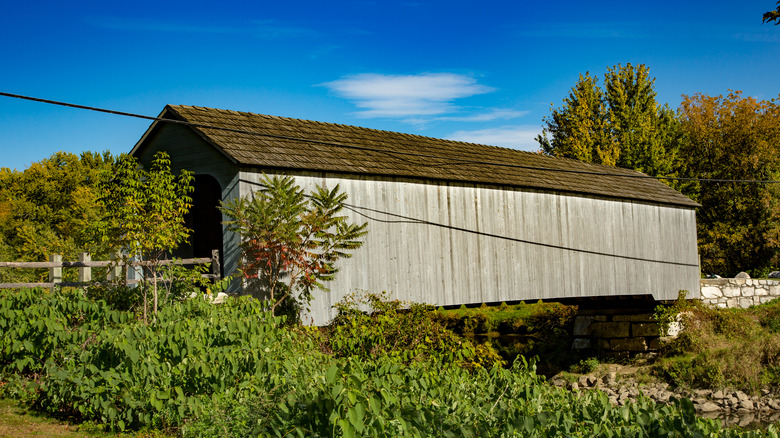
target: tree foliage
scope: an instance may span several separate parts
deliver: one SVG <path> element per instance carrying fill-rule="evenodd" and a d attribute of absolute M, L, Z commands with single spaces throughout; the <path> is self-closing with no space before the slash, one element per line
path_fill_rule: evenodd
<path fill-rule="evenodd" d="M 132 156 L 122 155 L 113 168 L 113 178 L 102 183 L 100 201 L 105 208 L 102 220 L 96 224 L 103 241 L 121 252 L 123 259 L 138 258 L 151 262 L 147 267 L 150 271 L 153 282 L 153 311 L 157 312 L 158 299 L 157 276 L 160 260 L 186 240 L 190 231 L 185 225 L 184 216 L 190 209 L 192 201 L 189 194 L 193 189 L 191 184 L 193 179 L 192 172 L 183 171 L 178 175 L 172 174 L 169 156 L 164 152 L 159 152 L 154 155 L 149 170 L 143 169 Z M 147 317 L 147 301 L 144 293 L 144 321 Z"/>
<path fill-rule="evenodd" d="M 771 10 L 763 14 L 762 24 L 773 21 L 776 22 L 773 24 L 777 25 L 780 24 L 780 1 L 778 1 L 776 10 Z"/>
<path fill-rule="evenodd" d="M 350 252 L 363 244 L 359 239 L 366 234 L 367 222 L 360 225 L 348 221 L 347 217 L 340 215 L 348 196 L 340 190 L 338 185 L 331 190 L 318 186 L 309 196 L 288 176 L 264 176 L 260 189 L 248 197 L 231 200 L 223 203 L 221 210 L 232 219 L 225 223 L 241 237 L 240 247 L 242 252 L 241 270 L 244 277 L 265 293 L 275 309 L 290 296 L 298 305 L 309 303 L 313 288 L 327 290 L 322 282 L 332 280 L 338 271 L 336 263 L 339 259 L 351 257 Z"/>
<path fill-rule="evenodd" d="M 587 162 L 633 169 L 653 175 L 669 175 L 674 172 L 677 156 L 676 145 L 679 135 L 679 126 L 673 111 L 667 106 L 658 104 L 654 87 L 655 78 L 649 78 L 649 69 L 643 64 L 635 68 L 631 63 L 608 68 L 604 76 L 604 89 L 598 85 L 598 78 L 587 73 L 579 79 L 560 108 L 551 110 L 551 115 L 544 120 L 545 128 L 537 138 L 543 152 L 550 155 L 576 159 Z"/>
<path fill-rule="evenodd" d="M 700 94 L 685 96 L 679 110 L 683 135 L 681 154 L 685 159 L 684 175 L 699 178 L 742 180 L 778 180 L 780 167 L 780 106 L 777 101 L 759 101 L 751 97 L 743 97 L 740 92 L 731 92 L 726 96 L 709 96 Z M 685 193 L 701 204 L 697 217 L 700 255 L 703 271 L 731 275 L 743 270 L 759 275 L 768 268 L 778 266 L 778 252 L 780 248 L 780 193 L 777 184 L 755 184 L 731 182 L 696 182 L 686 186 Z"/>
<path fill-rule="evenodd" d="M 94 236 L 90 225 L 103 216 L 103 206 L 98 202 L 99 192 L 98 186 L 109 174 L 115 159 L 110 153 L 85 152 L 80 155 L 58 151 L 50 157 L 31 164 L 29 168 L 19 171 L 4 168 L 0 169 L 0 259 L 6 261 L 45 261 L 51 253 L 61 254 L 67 260 L 75 260 L 79 252 L 88 252 L 99 257 L 108 256 L 107 248 Z M 21 281 L 30 282 L 41 281 L 46 273 L 15 269 L 0 272 L 0 281 Z M 76 274 L 67 271 L 66 275 Z"/>

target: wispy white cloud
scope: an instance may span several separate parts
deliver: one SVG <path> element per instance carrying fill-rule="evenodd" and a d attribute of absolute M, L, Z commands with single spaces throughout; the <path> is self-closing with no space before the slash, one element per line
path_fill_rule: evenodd
<path fill-rule="evenodd" d="M 295 26 L 273 20 L 261 20 L 249 21 L 246 25 L 230 26 L 224 26 L 202 23 L 196 23 L 173 20 L 161 20 L 118 17 L 91 17 L 86 19 L 87 23 L 93 26 L 106 29 L 141 32 L 207 34 L 248 35 L 265 40 L 286 39 L 317 36 L 318 32 L 314 30 Z"/>
<path fill-rule="evenodd" d="M 530 151 L 535 151 L 539 150 L 538 143 L 534 140 L 536 136 L 541 133 L 541 128 L 536 126 L 524 125 L 519 126 L 507 126 L 477 130 L 459 130 L 447 136 L 447 139 L 483 144 L 506 147 Z"/>
<path fill-rule="evenodd" d="M 498 120 L 506 120 L 524 116 L 530 112 L 503 108 L 494 108 L 481 113 L 463 116 L 449 116 L 439 117 L 435 120 L 447 121 L 470 122 L 484 122 Z"/>
<path fill-rule="evenodd" d="M 254 34 L 263 39 L 279 39 L 302 38 L 317 36 L 319 33 L 314 30 L 282 23 L 275 20 L 258 20 L 253 22 L 255 25 Z"/>
<path fill-rule="evenodd" d="M 583 22 L 579 23 L 572 22 L 568 23 L 547 23 L 543 26 L 524 28 L 517 33 L 523 36 L 549 38 L 577 38 L 600 39 L 631 39 L 647 37 L 647 33 L 641 30 L 642 26 L 638 23 L 633 23 L 625 22 L 621 23 L 611 22 Z"/>
<path fill-rule="evenodd" d="M 234 26 L 220 26 L 211 24 L 197 23 L 189 23 L 172 20 L 167 20 L 145 19 L 121 17 L 90 17 L 85 19 L 86 23 L 93 26 L 105 29 L 147 32 L 190 33 L 229 34 L 246 33 L 248 29 Z"/>
<path fill-rule="evenodd" d="M 756 42 L 775 43 L 780 41 L 780 33 L 776 32 L 776 29 L 768 28 L 771 30 L 775 30 L 775 32 L 771 32 L 764 30 L 764 28 L 762 32 L 754 32 L 734 33 L 733 38 L 740 41 L 751 42 Z"/>
<path fill-rule="evenodd" d="M 387 75 L 366 73 L 354 75 L 322 84 L 339 95 L 353 101 L 357 107 L 364 109 L 356 114 L 360 117 L 369 118 L 376 117 L 409 118 L 425 116 L 429 117 L 456 112 L 458 108 L 452 102 L 457 99 L 492 92 L 493 88 L 479 84 L 473 77 L 451 73 L 425 73 L 417 75 Z"/>

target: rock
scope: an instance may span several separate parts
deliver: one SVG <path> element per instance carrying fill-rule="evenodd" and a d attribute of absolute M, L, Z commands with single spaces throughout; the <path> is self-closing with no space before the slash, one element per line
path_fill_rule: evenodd
<path fill-rule="evenodd" d="M 769 273 L 768 278 L 780 278 L 780 271 L 773 271 Z"/>
<path fill-rule="evenodd" d="M 570 386 L 570 389 L 574 391 L 580 390 L 579 389 L 579 384 L 576 382 L 572 382 Z"/>
<path fill-rule="evenodd" d="M 585 316 L 579 315 L 575 317 L 573 332 L 573 336 L 590 336 L 591 332 L 590 327 L 593 321 L 593 316 Z"/>
<path fill-rule="evenodd" d="M 582 338 L 575 338 L 572 344 L 572 349 L 575 350 L 581 350 L 590 349 L 591 347 L 591 341 L 590 339 Z"/>
<path fill-rule="evenodd" d="M 699 412 L 704 413 L 715 412 L 721 410 L 720 406 L 712 402 L 708 401 L 704 401 L 703 403 L 695 405 L 696 410 Z"/>
<path fill-rule="evenodd" d="M 228 297 L 227 293 L 219 292 L 216 297 L 212 300 L 212 304 L 222 304 Z"/>
<path fill-rule="evenodd" d="M 587 376 L 587 382 L 588 386 L 592 387 L 596 385 L 599 381 L 595 376 L 589 375 L 591 376 Z"/>
<path fill-rule="evenodd" d="M 780 400 L 772 400 L 768 402 L 768 405 L 771 409 L 776 410 L 780 410 Z"/>
<path fill-rule="evenodd" d="M 755 415 L 751 414 L 744 414 L 746 415 L 742 415 L 739 421 L 738 425 L 743 428 L 751 424 L 755 421 Z"/>
<path fill-rule="evenodd" d="M 559 376 L 554 376 L 551 380 L 551 384 L 552 384 L 557 387 L 565 387 L 567 383 L 566 380 Z"/>
<path fill-rule="evenodd" d="M 579 387 L 583 388 L 587 388 L 589 386 L 588 381 L 588 376 L 583 375 L 578 378 L 578 382 Z"/>
<path fill-rule="evenodd" d="M 617 373 L 613 371 L 605 375 L 602 379 L 605 385 L 610 386 L 614 385 L 616 381 L 616 379 Z"/>
<path fill-rule="evenodd" d="M 717 400 L 721 400 L 727 397 L 723 390 L 718 390 L 712 394 L 712 398 Z"/>
<path fill-rule="evenodd" d="M 749 279 L 751 278 L 745 271 L 738 273 L 735 277 L 735 278 L 740 279 Z"/>
<path fill-rule="evenodd" d="M 742 401 L 749 400 L 749 399 L 748 395 L 741 391 L 736 391 L 734 394 L 735 397 L 740 401 Z"/>
<path fill-rule="evenodd" d="M 744 410 L 751 411 L 755 409 L 754 403 L 750 400 L 741 400 L 738 406 L 738 410 Z"/>

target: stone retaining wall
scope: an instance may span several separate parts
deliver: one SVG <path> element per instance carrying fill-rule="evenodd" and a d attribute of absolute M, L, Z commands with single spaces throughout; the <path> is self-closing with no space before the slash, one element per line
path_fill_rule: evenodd
<path fill-rule="evenodd" d="M 702 302 L 721 308 L 746 308 L 754 305 L 761 304 L 774 299 L 780 297 L 780 280 L 733 278 L 728 279 L 701 279 L 700 297 Z"/>
<path fill-rule="evenodd" d="M 576 350 L 589 350 L 609 356 L 623 357 L 658 350 L 660 333 L 658 323 L 653 319 L 652 307 L 633 308 L 627 307 L 620 308 L 600 308 L 580 309 L 574 323 L 573 334 L 574 339 L 572 348 Z"/>

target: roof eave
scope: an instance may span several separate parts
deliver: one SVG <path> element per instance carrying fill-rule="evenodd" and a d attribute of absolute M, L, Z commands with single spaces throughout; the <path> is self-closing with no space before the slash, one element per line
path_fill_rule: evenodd
<path fill-rule="evenodd" d="M 174 109 L 171 105 L 166 105 L 153 123 L 149 127 L 131 150 L 129 155 L 136 156 L 140 151 L 153 131 L 161 124 L 167 123 L 164 119 L 176 121 L 190 129 L 232 163 L 238 165 L 243 164 L 227 152 L 198 128 L 197 125 L 191 123 Z M 170 117 L 171 114 L 175 117 Z"/>

